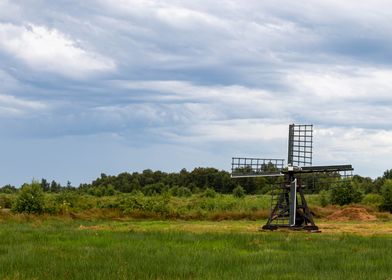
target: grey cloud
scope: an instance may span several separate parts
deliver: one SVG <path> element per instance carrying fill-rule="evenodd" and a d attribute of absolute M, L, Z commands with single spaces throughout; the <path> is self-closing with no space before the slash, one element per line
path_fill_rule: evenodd
<path fill-rule="evenodd" d="M 123 141 L 129 146 L 144 146 L 175 145 L 186 149 L 200 149 L 211 155 L 218 149 L 223 153 L 268 154 L 281 148 L 268 137 L 280 135 L 275 141 L 284 142 L 286 124 L 290 122 L 312 122 L 324 129 L 346 130 L 355 135 L 346 138 L 353 142 L 357 136 L 364 140 L 357 147 L 369 149 L 380 157 L 380 148 L 369 145 L 372 133 L 389 139 L 391 106 L 390 31 L 389 22 L 391 14 L 388 2 L 320 1 L 313 3 L 302 1 L 183 1 L 107 1 L 53 1 L 0 1 L 0 25 L 3 29 L 0 72 L 2 87 L 0 106 L 24 111 L 24 116 L 8 113 L 2 116 L 0 127 L 4 136 L 53 141 L 68 137 L 82 137 Z M 40 41 L 43 53 L 39 61 L 37 55 L 12 48 L 10 41 L 22 42 L 22 35 L 31 35 L 35 28 L 41 28 L 41 37 L 50 39 L 56 31 L 64 48 L 48 58 L 45 41 Z M 341 156 L 351 158 L 344 148 L 356 155 L 357 150 L 349 149 L 351 145 L 339 132 L 334 141 L 345 143 L 338 149 Z M 44 104 L 45 107 L 33 108 L 25 104 Z M 78 75 L 84 68 L 88 75 Z M 78 55 L 65 56 L 67 51 Z M 96 135 L 117 135 L 107 138 Z M 356 129 L 361 129 L 361 134 L 355 134 Z M 109 71 L 95 71 L 104 68 Z M 326 147 L 327 143 L 320 141 Z"/>

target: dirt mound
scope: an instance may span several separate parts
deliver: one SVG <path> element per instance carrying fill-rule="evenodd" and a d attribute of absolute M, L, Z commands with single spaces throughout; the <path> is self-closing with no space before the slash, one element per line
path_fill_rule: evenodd
<path fill-rule="evenodd" d="M 369 214 L 367 210 L 363 208 L 357 207 L 350 207 L 343 209 L 335 212 L 328 216 L 327 217 L 328 220 L 341 221 L 373 221 L 377 219 L 376 216 Z"/>

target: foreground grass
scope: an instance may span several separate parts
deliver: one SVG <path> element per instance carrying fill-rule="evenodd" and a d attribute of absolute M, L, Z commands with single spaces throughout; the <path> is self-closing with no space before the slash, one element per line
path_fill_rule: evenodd
<path fill-rule="evenodd" d="M 114 222 L 68 221 L 50 219 L 27 222 L 6 221 L 0 224 L 0 278 L 5 279 L 391 279 L 392 271 L 392 235 L 378 236 L 364 236 L 349 234 L 314 234 L 283 232 L 255 232 L 260 223 L 249 221 L 209 222 L 129 221 Z"/>

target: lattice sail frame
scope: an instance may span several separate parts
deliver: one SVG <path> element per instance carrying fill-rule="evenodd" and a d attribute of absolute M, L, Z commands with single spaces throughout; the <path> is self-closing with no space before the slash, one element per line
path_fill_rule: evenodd
<path fill-rule="evenodd" d="M 313 125 L 302 125 L 290 124 L 289 127 L 288 150 L 288 166 L 296 166 L 298 167 L 303 166 L 312 166 L 313 141 Z"/>
<path fill-rule="evenodd" d="M 278 176 L 282 175 L 281 171 L 283 170 L 284 166 L 284 159 L 269 159 L 257 158 L 237 157 L 233 157 L 232 160 L 231 178 L 249 177 L 272 176 Z"/>

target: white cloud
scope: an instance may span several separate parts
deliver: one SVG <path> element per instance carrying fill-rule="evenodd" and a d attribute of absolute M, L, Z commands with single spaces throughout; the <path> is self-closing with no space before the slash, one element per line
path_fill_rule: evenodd
<path fill-rule="evenodd" d="M 33 112 L 42 110 L 47 109 L 47 105 L 42 102 L 26 100 L 10 95 L 0 94 L 0 116 L 5 117 L 19 116 L 23 115 L 27 115 Z"/>
<path fill-rule="evenodd" d="M 1 23 L 0 26 L 0 48 L 6 51 L 27 64 L 33 69 L 57 73 L 72 77 L 77 77 L 86 75 L 94 72 L 111 71 L 115 69 L 115 63 L 110 59 L 95 53 L 83 49 L 79 44 L 56 29 L 49 29 L 44 26 L 33 25 L 19 26 Z"/>
<path fill-rule="evenodd" d="M 355 101 L 362 100 L 386 99 L 392 102 L 392 95 L 390 94 L 392 90 L 392 69 L 388 68 L 358 67 L 354 68 L 350 67 L 337 67 L 333 68 L 328 67 L 313 71 L 298 70 L 287 75 L 287 84 L 289 84 L 299 93 L 317 98 L 320 101 L 336 101 L 340 102 L 344 100 L 348 101 L 351 100 Z"/>

